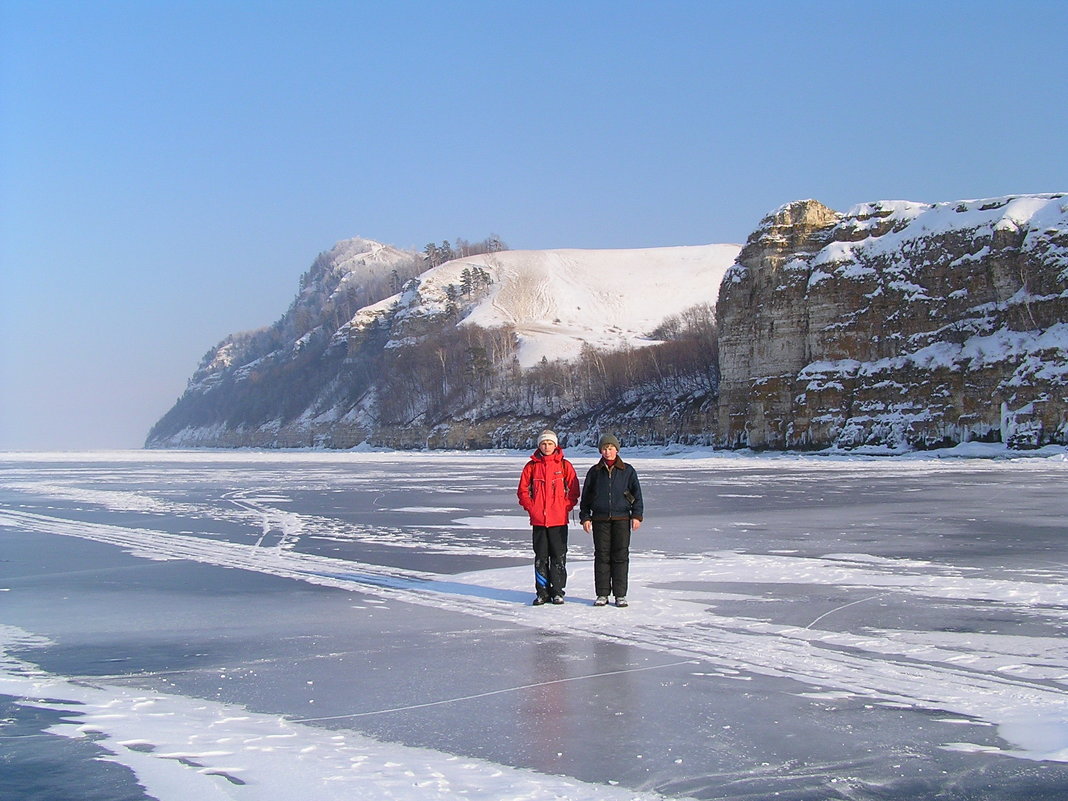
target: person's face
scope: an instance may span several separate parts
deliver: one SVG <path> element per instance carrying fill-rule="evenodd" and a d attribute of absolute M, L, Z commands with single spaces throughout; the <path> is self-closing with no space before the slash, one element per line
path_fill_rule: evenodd
<path fill-rule="evenodd" d="M 612 461 L 615 460 L 619 450 L 613 445 L 606 445 L 601 451 L 602 456 L 608 461 Z"/>
<path fill-rule="evenodd" d="M 543 440 L 539 445 L 540 451 L 545 455 L 551 455 L 556 449 L 557 445 L 550 440 Z"/>

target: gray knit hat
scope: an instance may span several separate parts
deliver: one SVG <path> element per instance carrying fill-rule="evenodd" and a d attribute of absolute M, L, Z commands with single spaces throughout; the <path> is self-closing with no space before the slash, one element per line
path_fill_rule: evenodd
<path fill-rule="evenodd" d="M 558 446 L 559 444 L 558 437 L 554 431 L 546 429 L 539 434 L 537 441 L 538 446 L 545 441 L 550 441 Z"/>
<path fill-rule="evenodd" d="M 600 438 L 598 444 L 598 450 L 602 450 L 608 446 L 613 446 L 619 451 L 620 443 L 616 436 L 609 434 L 603 434 Z"/>

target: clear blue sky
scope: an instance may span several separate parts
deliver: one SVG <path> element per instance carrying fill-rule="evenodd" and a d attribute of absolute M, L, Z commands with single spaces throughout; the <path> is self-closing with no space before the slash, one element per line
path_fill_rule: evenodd
<path fill-rule="evenodd" d="M 431 2 L 0 0 L 0 449 L 139 447 L 152 423 L 174 403 L 203 354 L 229 333 L 267 325 L 282 315 L 316 254 L 355 234 L 404 247 L 498 233 L 512 248 L 620 248 L 742 242 L 765 214 L 788 201 L 812 197 L 842 211 L 859 202 L 886 199 L 937 201 L 1068 190 L 1068 84 L 1063 67 L 1068 31 L 1068 4 L 1061 2 L 725 2 L 701 1 Z"/>

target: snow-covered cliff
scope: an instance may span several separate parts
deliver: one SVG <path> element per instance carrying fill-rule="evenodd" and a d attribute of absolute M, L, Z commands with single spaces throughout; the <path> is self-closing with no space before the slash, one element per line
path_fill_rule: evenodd
<path fill-rule="evenodd" d="M 903 202 L 866 203 L 840 215 L 812 200 L 789 204 L 766 218 L 748 242 L 720 291 L 718 307 L 721 374 L 718 441 L 723 445 L 780 448 L 877 445 L 901 448 L 955 443 L 975 439 L 1001 440 L 1020 447 L 1068 441 L 1068 195 L 1018 196 L 934 204 Z"/>

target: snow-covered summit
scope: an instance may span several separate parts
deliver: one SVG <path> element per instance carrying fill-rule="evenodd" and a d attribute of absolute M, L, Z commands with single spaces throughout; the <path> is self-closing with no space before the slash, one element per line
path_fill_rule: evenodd
<path fill-rule="evenodd" d="M 418 254 L 362 237 L 354 237 L 339 242 L 320 256 L 320 261 L 328 265 L 335 274 L 346 276 L 351 280 L 364 280 L 388 276 L 400 263 L 407 263 L 418 257 Z"/>

